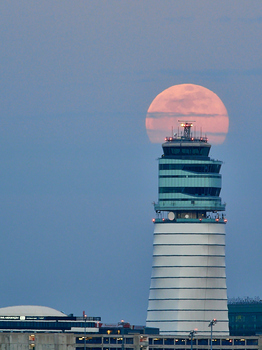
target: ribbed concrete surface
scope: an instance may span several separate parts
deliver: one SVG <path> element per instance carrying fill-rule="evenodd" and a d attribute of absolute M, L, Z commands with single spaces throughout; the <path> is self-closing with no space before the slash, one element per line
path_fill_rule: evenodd
<path fill-rule="evenodd" d="M 147 320 L 147 326 L 158 327 L 162 334 L 189 334 L 190 330 L 197 328 L 199 334 L 210 334 L 209 321 L 215 317 L 218 321 L 213 329 L 214 335 L 229 335 L 228 322 L 227 298 L 225 265 L 225 224 L 219 223 L 155 223 L 154 238 L 153 261 Z"/>

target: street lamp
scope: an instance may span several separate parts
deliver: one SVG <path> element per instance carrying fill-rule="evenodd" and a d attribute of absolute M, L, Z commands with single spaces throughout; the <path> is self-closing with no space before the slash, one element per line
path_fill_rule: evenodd
<path fill-rule="evenodd" d="M 214 319 L 212 320 L 211 320 L 208 326 L 211 327 L 211 339 L 210 350 L 212 350 L 212 337 L 213 333 L 212 335 L 213 330 L 213 326 L 218 322 L 216 321 L 218 320 Z"/>
<path fill-rule="evenodd" d="M 124 320 L 121 320 L 120 325 L 122 325 L 121 331 L 122 339 L 122 343 L 121 350 L 124 350 L 124 324 L 125 324 Z"/>
<path fill-rule="evenodd" d="M 83 317 L 85 322 L 84 325 L 85 323 L 84 332 L 84 350 L 86 350 L 86 328 L 87 314 L 86 316 L 85 311 L 83 311 Z"/>
<path fill-rule="evenodd" d="M 197 328 L 195 329 L 190 331 L 189 336 L 189 337 L 191 341 L 191 350 L 193 350 L 193 338 L 195 334 L 196 334 L 198 329 Z"/>

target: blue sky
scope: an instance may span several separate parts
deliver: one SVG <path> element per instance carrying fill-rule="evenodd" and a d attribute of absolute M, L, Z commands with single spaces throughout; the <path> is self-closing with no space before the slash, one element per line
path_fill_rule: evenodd
<path fill-rule="evenodd" d="M 0 8 L 1 54 L 0 113 L 0 146 L 1 196 L 0 209 L 2 284 L 0 292 L 1 307 L 22 304 L 35 304 L 48 306 L 79 315 L 85 310 L 88 315 L 101 316 L 103 322 L 117 322 L 122 319 L 137 324 L 145 324 L 148 294 L 150 283 L 153 236 L 153 201 L 157 201 L 157 159 L 161 154 L 161 144 L 150 144 L 145 128 L 145 118 L 148 107 L 157 94 L 175 84 L 190 83 L 204 86 L 217 94 L 226 106 L 230 122 L 228 135 L 224 144 L 212 148 L 210 155 L 225 162 L 222 168 L 223 182 L 222 198 L 227 204 L 227 281 L 229 297 L 262 296 L 260 276 L 262 261 L 260 250 L 262 243 L 260 224 L 261 200 L 261 110 L 262 76 L 261 55 L 262 3 L 258 1 L 151 1 L 27 1 L 15 1 L 1 1 Z"/>

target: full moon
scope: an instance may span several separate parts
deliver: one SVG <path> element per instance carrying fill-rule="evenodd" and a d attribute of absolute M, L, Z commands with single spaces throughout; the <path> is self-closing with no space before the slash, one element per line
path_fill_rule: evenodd
<path fill-rule="evenodd" d="M 226 108 L 220 98 L 212 91 L 202 86 L 191 84 L 180 84 L 168 88 L 155 97 L 148 109 L 146 117 L 146 126 L 148 137 L 152 143 L 163 143 L 166 136 L 173 136 L 172 133 L 182 133 L 179 129 L 179 121 L 186 121 L 193 122 L 193 131 L 208 137 L 209 142 L 213 144 L 222 144 L 225 140 L 229 125 L 229 120 Z"/>

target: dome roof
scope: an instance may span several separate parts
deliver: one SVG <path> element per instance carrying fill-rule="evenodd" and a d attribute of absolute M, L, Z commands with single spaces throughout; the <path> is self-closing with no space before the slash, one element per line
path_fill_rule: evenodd
<path fill-rule="evenodd" d="M 0 308 L 0 316 L 58 316 L 62 316 L 66 317 L 67 315 L 62 312 L 59 311 L 49 307 L 32 305 L 20 305 L 18 306 L 12 306 L 8 307 Z"/>

